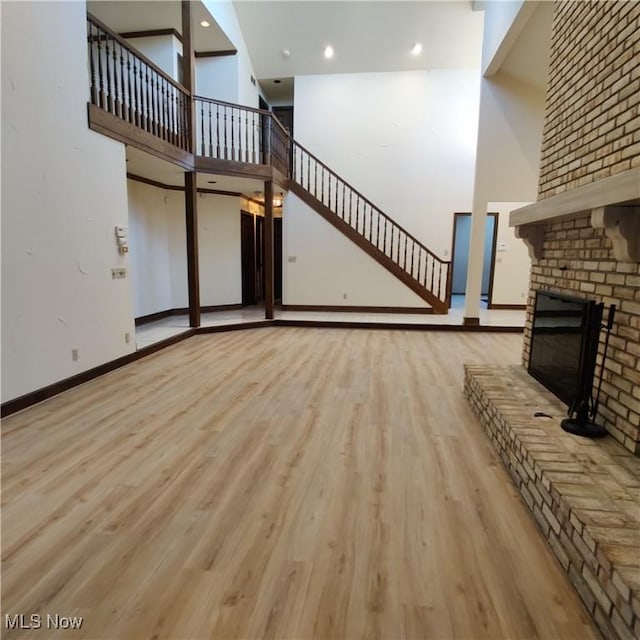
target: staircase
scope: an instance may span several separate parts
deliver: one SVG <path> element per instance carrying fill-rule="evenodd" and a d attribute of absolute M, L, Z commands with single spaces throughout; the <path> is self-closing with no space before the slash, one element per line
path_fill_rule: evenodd
<path fill-rule="evenodd" d="M 441 259 L 312 154 L 290 137 L 286 130 L 272 113 L 197 96 L 195 100 L 196 148 L 199 156 L 230 161 L 271 165 L 287 179 L 287 188 L 429 304 L 435 313 L 447 313 L 450 299 L 451 263 Z"/>
<path fill-rule="evenodd" d="M 89 13 L 87 19 L 87 53 L 90 85 L 89 126 L 94 130 L 178 164 L 191 171 L 196 168 L 196 159 L 209 159 L 225 162 L 215 164 L 215 170 L 242 172 L 250 165 L 267 165 L 273 168 L 291 191 L 429 304 L 435 313 L 448 313 L 451 283 L 451 262 L 442 260 L 307 150 L 292 139 L 286 130 L 271 112 L 192 95 L 122 38 Z"/>
<path fill-rule="evenodd" d="M 451 262 L 442 260 L 301 145 L 292 140 L 289 190 L 297 196 L 429 304 L 435 313 L 448 313 L 451 288 Z"/>

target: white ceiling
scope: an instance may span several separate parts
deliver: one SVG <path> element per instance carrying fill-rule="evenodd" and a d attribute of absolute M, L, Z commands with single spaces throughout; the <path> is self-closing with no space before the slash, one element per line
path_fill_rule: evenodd
<path fill-rule="evenodd" d="M 252 0 L 235 0 L 234 4 L 242 32 L 258 79 L 289 78 L 297 75 L 396 71 L 422 69 L 477 68 L 480 64 L 483 12 L 473 11 L 471 2 L 466 0 L 430 1 L 379 0 L 375 1 L 327 1 L 305 0 L 292 1 Z M 328 43 L 336 50 L 332 60 L 324 59 L 323 50 Z M 423 44 L 423 53 L 413 57 L 409 51 L 417 41 Z M 288 59 L 281 54 L 284 49 L 291 51 Z"/>
<path fill-rule="evenodd" d="M 391 0 L 368 1 L 264 0 L 235 0 L 234 4 L 257 77 L 266 96 L 275 103 L 285 103 L 293 97 L 293 76 L 310 74 L 385 71 L 438 68 L 479 68 L 484 12 L 472 10 L 471 2 L 454 0 L 444 2 Z M 518 38 L 511 47 L 499 71 L 544 91 L 546 87 L 553 3 L 539 2 Z M 137 0 L 122 2 L 89 0 L 87 9 L 118 32 L 163 28 L 180 28 L 180 3 L 175 1 Z M 167 184 L 183 186 L 183 171 L 175 166 L 129 147 L 127 151 L 127 171 Z M 220 30 L 201 2 L 193 2 L 196 23 L 196 48 L 202 50 L 228 49 L 234 47 Z M 263 182 L 227 176 L 198 175 L 198 187 L 243 193 L 250 196 L 263 189 Z M 330 43 L 337 52 L 334 59 L 326 61 L 322 55 L 324 46 Z M 416 42 L 423 43 L 423 53 L 418 57 L 410 56 L 409 49 Z M 199 27 L 199 21 L 205 18 L 213 25 L 207 29 Z M 289 58 L 282 57 L 284 47 L 291 51 Z M 273 79 L 281 79 L 282 83 L 274 84 Z"/>
<path fill-rule="evenodd" d="M 182 33 L 181 3 L 175 0 L 129 0 L 125 1 L 103 0 L 87 0 L 87 11 L 91 13 L 102 22 L 117 33 L 174 28 L 177 32 Z M 192 5 L 192 27 L 195 51 L 217 51 L 230 50 L 235 48 L 233 44 L 219 27 L 205 6 L 200 1 L 194 1 Z M 204 20 L 210 23 L 210 27 L 201 27 L 200 22 Z"/>
<path fill-rule="evenodd" d="M 184 170 L 180 167 L 127 145 L 126 150 L 126 169 L 128 173 L 159 182 L 165 185 L 184 187 Z M 197 173 L 197 188 L 218 190 L 237 193 L 251 197 L 257 197 L 256 192 L 262 193 L 264 189 L 264 182 L 256 180 L 223 175 L 216 175 L 204 173 Z M 212 180 L 216 184 L 211 184 Z"/>

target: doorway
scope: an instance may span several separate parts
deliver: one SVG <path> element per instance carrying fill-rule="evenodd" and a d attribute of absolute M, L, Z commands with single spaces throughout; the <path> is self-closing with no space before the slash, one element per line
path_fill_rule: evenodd
<path fill-rule="evenodd" d="M 256 254 L 255 231 L 255 221 L 254 216 L 245 212 L 241 212 L 241 270 L 242 292 L 242 306 L 257 305 Z"/>
<path fill-rule="evenodd" d="M 293 106 L 288 106 L 284 107 L 273 107 L 273 114 L 277 117 L 280 122 L 288 131 L 292 138 L 293 138 L 294 109 Z"/>
<path fill-rule="evenodd" d="M 452 306 L 464 305 L 464 298 L 466 290 L 469 252 L 471 233 L 471 213 L 454 213 L 452 252 Z M 481 291 L 481 307 L 487 308 L 492 295 L 498 224 L 498 213 L 488 213 L 485 228 L 485 243 Z"/>
<path fill-rule="evenodd" d="M 247 306 L 263 303 L 265 298 L 264 231 L 264 218 L 242 211 L 241 216 L 241 270 L 242 292 L 242 305 Z M 282 218 L 274 218 L 274 297 L 276 301 L 281 301 L 282 295 Z"/>
<path fill-rule="evenodd" d="M 276 303 L 281 303 L 282 299 L 282 277 L 283 273 L 282 252 L 282 233 L 283 229 L 282 222 L 282 218 L 274 218 L 273 222 L 274 226 L 274 298 Z"/>

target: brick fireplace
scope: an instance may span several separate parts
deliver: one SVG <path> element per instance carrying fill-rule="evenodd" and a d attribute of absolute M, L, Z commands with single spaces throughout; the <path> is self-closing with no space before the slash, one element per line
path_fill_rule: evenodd
<path fill-rule="evenodd" d="M 587 297 L 617 308 L 609 352 L 605 365 L 599 418 L 611 435 L 633 453 L 640 454 L 640 2 L 566 2 L 555 3 L 551 54 L 539 179 L 538 202 L 512 213 L 511 224 L 529 245 L 532 264 L 523 355 L 523 364 L 528 364 L 534 291 L 543 288 Z"/>
<path fill-rule="evenodd" d="M 606 229 L 592 227 L 592 214 L 580 214 L 575 217 L 554 219 L 541 227 L 538 243 L 533 250 L 538 256 L 532 263 L 523 352 L 523 365 L 528 366 L 531 334 L 532 311 L 535 291 L 541 289 L 566 292 L 603 302 L 607 307 L 615 303 L 616 311 L 607 356 L 604 362 L 602 391 L 597 419 L 614 438 L 635 454 L 640 453 L 640 262 L 617 260 Z M 600 372 L 603 344 L 601 340 L 596 374 Z"/>
<path fill-rule="evenodd" d="M 620 640 L 640 639 L 640 365 L 640 2 L 570 1 L 555 2 L 549 75 L 537 202 L 512 212 L 509 223 L 528 246 L 532 262 L 522 360 L 523 366 L 465 366 L 465 392 L 486 432 L 550 546 L 605 638 Z M 542 289 L 579 296 L 617 307 L 604 369 L 597 423 L 604 425 L 611 437 L 594 440 L 567 434 L 559 426 L 568 408 L 526 372 L 530 354 L 531 330 L 535 292 Z M 601 340 L 596 375 L 603 363 L 603 345 Z"/>

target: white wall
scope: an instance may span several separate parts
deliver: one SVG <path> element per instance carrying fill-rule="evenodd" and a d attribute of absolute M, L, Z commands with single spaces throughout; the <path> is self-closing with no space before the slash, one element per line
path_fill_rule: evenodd
<path fill-rule="evenodd" d="M 229 101 L 250 107 L 258 107 L 258 97 L 259 93 L 257 85 L 252 84 L 251 77 L 255 75 L 248 52 L 232 2 L 221 0 L 203 0 L 203 3 L 217 23 L 234 45 L 238 53 L 231 58 L 235 66 L 237 94 Z M 214 86 L 205 86 L 206 81 L 201 73 L 200 82 L 202 87 L 216 92 L 206 96 L 224 100 L 229 100 L 229 98 L 222 98 L 217 94 L 221 91 Z"/>
<path fill-rule="evenodd" d="M 184 192 L 161 189 L 134 181 L 129 181 L 129 209 L 131 236 L 131 265 L 136 317 L 188 306 L 185 217 L 184 212 Z M 241 304 L 240 198 L 208 194 L 198 196 L 198 232 L 201 306 Z"/>
<path fill-rule="evenodd" d="M 531 84 L 522 82 L 499 70 L 509 65 L 509 53 L 514 54 L 525 39 L 520 37 L 537 7 L 538 3 L 515 0 L 500 1 L 492 0 L 480 4 L 485 10 L 482 62 L 483 73 L 491 70 L 492 76 L 482 78 L 480 92 L 480 107 L 476 165 L 474 183 L 472 233 L 464 316 L 470 318 L 479 318 L 480 294 L 479 266 L 482 262 L 484 230 L 489 202 L 532 201 L 536 199 L 540 152 L 544 117 L 545 91 Z M 533 50 L 532 65 L 540 65 L 549 45 L 548 36 L 544 29 L 535 36 L 529 36 L 528 41 L 538 43 L 539 50 Z M 503 290 L 505 297 L 502 304 L 522 304 L 519 284 L 513 286 L 509 295 Z M 528 256 L 513 266 L 515 273 L 519 273 L 528 263 Z"/>
<path fill-rule="evenodd" d="M 86 54 L 86 11 L 84 3 L 74 2 L 1 2 L 2 24 L 2 397 L 3 402 L 124 355 L 134 349 L 133 305 L 130 279 L 111 280 L 111 268 L 128 267 L 128 259 L 118 253 L 114 230 L 116 225 L 127 225 L 127 202 L 124 146 L 88 129 L 86 107 L 89 97 Z M 71 349 L 79 349 L 79 360 L 72 361 Z M 132 337 L 129 345 L 124 341 L 127 333 Z"/>
<path fill-rule="evenodd" d="M 169 237 L 169 262 L 171 297 L 171 308 L 188 308 L 188 286 L 186 240 L 185 201 L 184 193 L 179 191 L 165 191 L 167 206 L 167 218 Z"/>
<path fill-rule="evenodd" d="M 483 78 L 481 84 L 480 113 L 473 207 L 472 235 L 465 317 L 477 317 L 479 313 L 480 279 L 478 266 L 482 263 L 485 218 L 491 202 L 536 201 L 545 98 L 544 92 L 500 73 L 490 78 Z M 501 304 L 522 304 L 519 284 L 512 289 L 513 297 L 503 289 Z M 511 265 L 518 273 L 529 265 L 527 252 L 517 252 L 521 259 L 517 266 Z"/>
<path fill-rule="evenodd" d="M 220 56 L 222 57 L 196 58 L 196 70 L 195 74 L 196 90 L 196 95 L 219 100 L 236 103 L 238 96 L 238 73 L 236 56 Z"/>
<path fill-rule="evenodd" d="M 442 70 L 427 72 L 378 73 L 305 76 L 295 78 L 294 126 L 297 140 L 438 255 L 445 259 L 450 256 L 453 212 L 471 210 L 477 127 L 479 75 L 477 70 Z M 351 290 L 361 290 L 362 304 L 380 304 L 377 281 L 362 282 L 346 271 L 338 281 L 328 282 L 326 295 L 333 299 L 342 296 L 345 278 Z M 310 256 L 321 273 L 352 258 L 327 251 L 323 243 L 306 242 L 305 250 L 318 255 Z M 295 244 L 304 241 L 303 229 L 290 236 L 290 254 L 302 255 L 302 250 Z M 289 304 L 303 304 L 296 298 L 297 290 L 290 288 L 286 293 Z M 361 252 L 351 242 L 340 249 L 348 253 Z M 284 261 L 285 280 L 292 265 Z M 285 228 L 289 210 L 285 208 Z M 317 304 L 330 304 L 326 299 Z M 397 280 L 397 287 L 406 288 Z M 372 296 L 367 303 L 366 292 Z"/>
<path fill-rule="evenodd" d="M 283 219 L 283 305 L 400 306 L 425 308 L 429 305 L 349 240 L 291 192 L 285 198 L 285 213 Z M 290 257 L 295 258 L 295 262 L 289 262 Z"/>
<path fill-rule="evenodd" d="M 485 204 L 491 201 L 534 201 L 536 197 L 545 100 L 545 92 L 501 74 L 481 81 L 480 125 L 478 139 L 476 186 L 476 196 L 481 198 Z"/>
<path fill-rule="evenodd" d="M 173 308 L 172 299 L 169 253 L 169 215 L 166 201 L 166 194 L 164 190 L 135 181 L 129 180 L 127 184 L 128 190 L 131 276 L 134 295 L 134 308 L 135 318 Z"/>
<path fill-rule="evenodd" d="M 198 231 L 200 278 L 200 297 L 202 306 L 234 304 L 242 303 L 241 274 L 241 229 L 240 198 L 208 194 L 201 194 L 198 199 Z"/>
<path fill-rule="evenodd" d="M 174 35 L 162 35 L 128 39 L 127 41 L 141 53 L 176 81 L 178 80 L 178 69 L 177 54 L 182 55 L 182 44 Z"/>
<path fill-rule="evenodd" d="M 526 246 L 522 240 L 516 238 L 514 229 L 509 227 L 509 215 L 512 210 L 530 204 L 526 202 L 489 202 L 488 207 L 489 212 L 499 212 L 498 221 L 497 245 L 492 298 L 492 304 L 502 305 L 526 304 L 529 281 L 530 260 Z"/>

